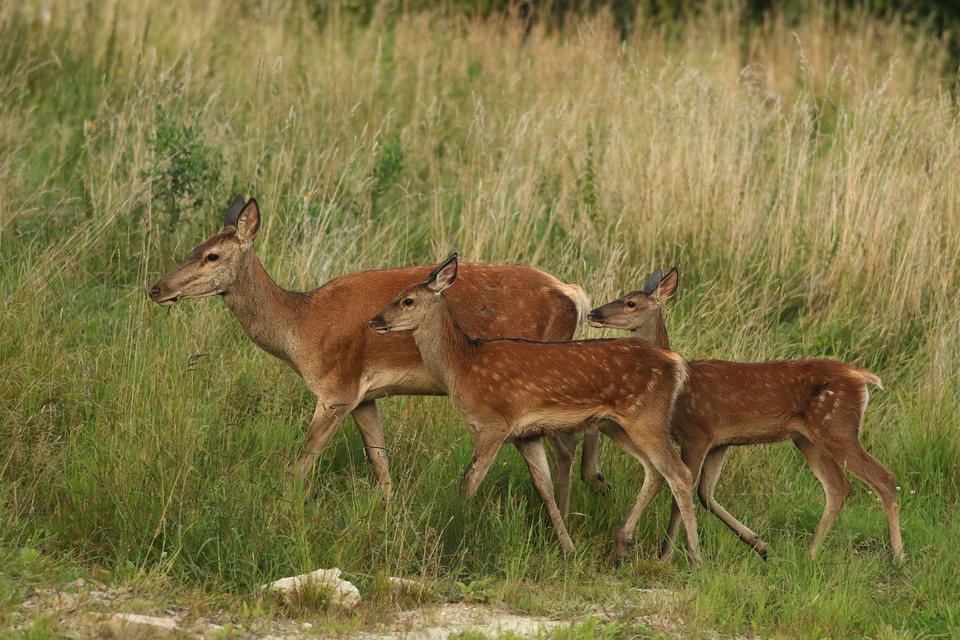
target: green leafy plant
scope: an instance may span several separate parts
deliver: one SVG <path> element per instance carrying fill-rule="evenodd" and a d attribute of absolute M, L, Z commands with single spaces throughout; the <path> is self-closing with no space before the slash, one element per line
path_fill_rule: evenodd
<path fill-rule="evenodd" d="M 203 206 L 219 178 L 220 153 L 205 144 L 202 127 L 198 124 L 184 124 L 175 119 L 162 104 L 157 104 L 155 114 L 155 130 L 149 142 L 152 160 L 146 173 L 150 186 L 150 195 L 154 207 L 165 214 L 167 230 L 173 231 L 185 215 Z"/>
<path fill-rule="evenodd" d="M 383 209 L 382 200 L 391 187 L 395 184 L 404 167 L 405 156 L 401 136 L 401 131 L 398 127 L 389 138 L 380 139 L 370 175 L 372 184 L 370 193 L 371 201 L 371 213 L 375 216 L 381 214 Z"/>
<path fill-rule="evenodd" d="M 464 602 L 471 603 L 489 603 L 495 601 L 497 597 L 497 591 L 492 585 L 492 579 L 488 579 L 471 580 L 467 582 L 456 581 L 455 586 L 458 591 L 458 599 Z"/>

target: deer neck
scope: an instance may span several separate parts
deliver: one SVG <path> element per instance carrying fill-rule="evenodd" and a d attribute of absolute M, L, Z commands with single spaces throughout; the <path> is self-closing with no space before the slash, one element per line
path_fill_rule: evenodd
<path fill-rule="evenodd" d="M 645 341 L 664 349 L 669 349 L 669 341 L 667 332 L 661 311 L 658 309 L 655 313 L 651 313 L 640 325 L 632 331 L 631 336 Z"/>
<path fill-rule="evenodd" d="M 286 362 L 299 371 L 295 361 L 297 333 L 296 327 L 297 311 L 297 295 L 278 286 L 270 277 L 253 251 L 241 262 L 235 282 L 222 296 L 227 306 L 237 318 L 244 331 L 253 342 L 272 355 Z"/>
<path fill-rule="evenodd" d="M 464 364 L 471 356 L 476 347 L 475 343 L 469 338 L 457 324 L 445 302 L 442 298 L 435 313 L 430 313 L 412 333 L 426 369 L 441 385 L 443 390 L 449 394 L 462 370 Z"/>

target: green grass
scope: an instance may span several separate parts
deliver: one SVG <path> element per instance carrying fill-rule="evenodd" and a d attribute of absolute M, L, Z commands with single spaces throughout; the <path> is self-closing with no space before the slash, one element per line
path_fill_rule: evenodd
<path fill-rule="evenodd" d="M 960 285 L 960 149 L 955 74 L 935 36 L 897 22 L 814 5 L 796 25 L 775 14 L 760 27 L 746 25 L 735 8 L 708 9 L 665 30 L 640 21 L 626 43 L 604 13 L 549 33 L 503 18 L 473 21 L 436 12 L 378 19 L 363 27 L 329 14 L 322 30 L 307 3 L 96 3 L 79 0 L 0 7 L 0 589 L 0 630 L 12 632 L 12 613 L 36 590 L 94 574 L 109 584 L 134 584 L 145 602 L 163 597 L 200 611 L 224 609 L 239 626 L 262 615 L 312 620 L 327 634 L 372 626 L 400 605 L 381 588 L 386 575 L 417 576 L 440 598 L 501 601 L 514 611 L 567 617 L 606 611 L 607 616 L 553 636 L 614 638 L 661 634 L 628 606 L 631 588 L 660 587 L 678 593 L 668 608 L 680 635 L 791 637 L 951 637 L 960 634 L 956 551 L 960 473 L 957 289 Z M 828 356 L 870 368 L 885 380 L 869 406 L 862 440 L 897 476 L 907 565 L 893 567 L 880 505 L 860 482 L 816 561 L 803 555 L 823 505 L 819 485 L 791 446 L 747 448 L 730 455 L 716 495 L 772 546 L 764 564 L 709 514 L 699 511 L 705 566 L 654 560 L 670 507 L 665 491 L 638 526 L 635 558 L 614 569 L 612 534 L 643 478 L 639 466 L 605 442 L 600 461 L 614 491 L 599 498 L 577 483 L 568 525 L 578 550 L 562 559 L 520 456 L 505 448 L 472 504 L 461 504 L 457 482 L 471 455 L 471 439 L 445 398 L 396 398 L 381 403 L 397 496 L 387 509 L 373 485 L 356 431 L 348 419 L 306 484 L 291 488 L 285 469 L 302 440 L 313 402 L 299 378 L 251 344 L 220 300 L 198 300 L 165 311 L 146 300 L 145 288 L 217 227 L 225 205 L 236 191 L 257 197 L 265 215 L 257 250 L 274 279 L 290 289 L 310 289 L 333 275 L 359 269 L 430 262 L 457 248 L 466 259 L 530 263 L 583 286 L 597 304 L 639 284 L 652 267 L 680 265 L 682 287 L 667 316 L 673 347 L 687 356 L 741 359 Z M 336 565 L 370 597 L 356 618 L 284 609 L 254 596 L 256 585 L 293 573 Z M 68 631 L 57 617 L 42 617 L 24 637 L 57 637 Z"/>

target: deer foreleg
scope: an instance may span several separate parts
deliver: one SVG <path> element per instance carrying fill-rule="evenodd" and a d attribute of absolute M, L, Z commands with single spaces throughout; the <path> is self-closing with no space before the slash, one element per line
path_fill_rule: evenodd
<path fill-rule="evenodd" d="M 321 400 L 317 405 L 310 426 L 308 434 L 297 460 L 293 467 L 294 475 L 299 478 L 305 477 L 309 473 L 320 454 L 326 447 L 337 429 L 345 414 L 354 408 L 355 404 L 339 403 L 326 403 Z"/>
<path fill-rule="evenodd" d="M 597 429 L 591 429 L 583 432 L 583 440 L 580 467 L 580 474 L 582 479 L 594 493 L 604 494 L 608 492 L 610 487 L 604 476 L 599 470 L 597 460 L 597 455 L 599 440 L 599 433 Z"/>
<path fill-rule="evenodd" d="M 476 436 L 473 459 L 464 474 L 461 483 L 461 495 L 466 499 L 472 499 L 475 495 L 480 483 L 485 476 L 497 453 L 505 440 L 502 433 L 495 433 L 490 430 L 484 430 L 484 426 L 473 429 Z"/>

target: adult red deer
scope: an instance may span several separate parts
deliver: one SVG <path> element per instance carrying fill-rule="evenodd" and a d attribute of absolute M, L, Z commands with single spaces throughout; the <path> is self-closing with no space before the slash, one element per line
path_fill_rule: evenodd
<path fill-rule="evenodd" d="M 647 474 L 636 503 L 616 534 L 617 552 L 625 556 L 638 516 L 656 493 L 648 479 L 665 477 L 680 507 L 692 559 L 700 561 L 690 473 L 673 447 L 669 430 L 669 412 L 686 374 L 686 364 L 679 355 L 635 339 L 541 342 L 513 339 L 474 340 L 464 329 L 470 319 L 466 310 L 449 304 L 445 293 L 457 279 L 458 264 L 455 252 L 422 282 L 408 287 L 370 321 L 370 327 L 381 334 L 410 330 L 426 367 L 447 391 L 451 401 L 464 418 L 475 439 L 474 456 L 463 477 L 461 489 L 464 496 L 471 499 L 504 441 L 513 443 L 525 459 L 537 491 L 545 505 L 564 552 L 574 548 L 556 503 L 541 439 L 544 435 L 577 433 L 594 424 L 642 462 Z"/>
<path fill-rule="evenodd" d="M 410 335 L 379 336 L 368 330 L 368 320 L 408 285 L 425 279 L 432 267 L 422 266 L 363 272 L 333 278 L 317 289 L 306 292 L 285 291 L 270 278 L 253 250 L 253 241 L 261 224 L 257 201 L 237 196 L 226 211 L 222 230 L 194 248 L 189 257 L 150 288 L 150 299 L 165 307 L 184 299 L 220 295 L 254 343 L 291 367 L 301 376 L 318 401 L 305 443 L 293 469 L 301 477 L 310 470 L 347 413 L 353 415 L 377 480 L 388 500 L 392 487 L 383 432 L 375 400 L 390 395 L 433 395 L 445 393 L 444 386 L 429 374 Z M 569 340 L 589 305 L 583 290 L 530 267 L 466 264 L 463 285 L 452 297 L 451 303 L 462 310 L 467 329 L 481 337 L 505 336 L 543 340 Z M 562 504 L 568 504 L 570 474 L 577 441 L 564 435 L 552 439 L 558 466 L 558 492 Z M 593 489 L 601 491 L 607 486 L 596 467 L 596 433 L 586 435 L 580 472 Z"/>
<path fill-rule="evenodd" d="M 672 419 L 672 431 L 681 447 L 681 455 L 694 477 L 700 476 L 698 491 L 701 502 L 744 541 L 766 559 L 768 545 L 727 511 L 712 497 L 729 445 L 761 444 L 792 440 L 804 456 L 827 495 L 824 512 L 808 549 L 813 556 L 833 525 L 852 487 L 843 472 L 844 468 L 869 485 L 879 497 L 885 510 L 891 547 L 898 562 L 904 559 L 896 498 L 895 475 L 863 449 L 858 436 L 868 397 L 868 385 L 882 386 L 878 376 L 840 362 L 824 359 L 791 360 L 747 363 L 712 360 L 689 361 L 689 379 L 677 399 Z M 587 320 L 594 326 L 629 330 L 634 336 L 666 349 L 670 347 L 660 305 L 677 291 L 679 272 L 674 268 L 665 277 L 658 268 L 647 280 L 644 287 L 591 311 Z M 675 504 L 662 554 L 668 556 L 679 525 L 679 514 Z"/>

